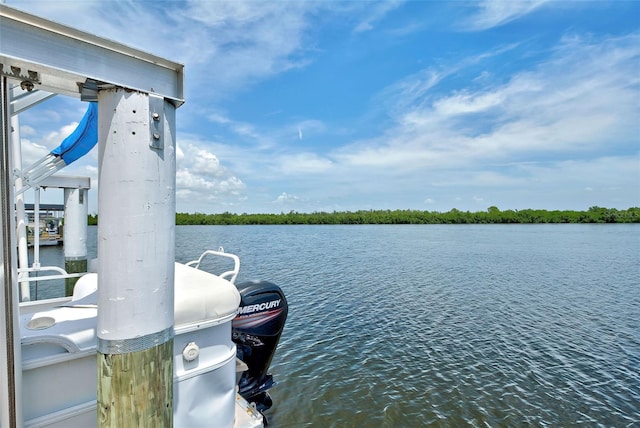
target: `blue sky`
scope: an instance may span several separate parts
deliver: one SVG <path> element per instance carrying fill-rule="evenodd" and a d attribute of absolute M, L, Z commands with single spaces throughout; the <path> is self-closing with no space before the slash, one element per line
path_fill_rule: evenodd
<path fill-rule="evenodd" d="M 491 205 L 503 209 L 587 209 L 594 205 L 624 209 L 640 204 L 640 1 L 328 1 L 258 2 L 232 1 L 6 1 L 11 6 L 121 42 L 185 64 L 185 103 L 177 112 L 177 212 L 228 212 L 244 213 L 337 211 L 366 209 L 485 210 Z M 78 100 L 58 96 L 21 116 L 24 163 L 37 159 L 57 145 L 78 123 L 86 106 Z M 97 185 L 97 155 L 94 151 L 64 171 L 69 175 L 89 175 Z M 96 213 L 97 191 L 89 196 Z"/>

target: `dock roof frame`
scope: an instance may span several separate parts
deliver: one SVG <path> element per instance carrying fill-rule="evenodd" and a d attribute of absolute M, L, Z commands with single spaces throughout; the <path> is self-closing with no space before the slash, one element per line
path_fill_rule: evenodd
<path fill-rule="evenodd" d="M 94 100 L 100 87 L 112 85 L 155 95 L 168 99 L 177 107 L 184 102 L 184 66 L 179 63 L 82 31 L 35 16 L 0 3 L 0 73 L 23 82 L 25 86 L 50 92 L 78 97 L 84 100 Z"/>

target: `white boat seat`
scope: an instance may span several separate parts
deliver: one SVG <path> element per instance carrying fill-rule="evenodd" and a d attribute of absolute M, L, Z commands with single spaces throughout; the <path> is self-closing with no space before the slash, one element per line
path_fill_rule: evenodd
<path fill-rule="evenodd" d="M 210 273 L 181 264 L 175 263 L 174 322 L 175 326 L 222 321 L 236 315 L 240 300 L 240 296 L 235 286 L 228 281 Z M 89 273 L 80 278 L 76 284 L 70 306 L 97 305 L 97 274 Z"/>
<path fill-rule="evenodd" d="M 78 279 L 74 287 L 73 293 L 71 301 L 72 303 L 77 301 L 96 292 L 97 290 L 97 273 L 87 273 Z M 92 303 L 97 305 L 97 296 L 95 296 L 96 301 Z"/>
<path fill-rule="evenodd" d="M 174 316 L 176 328 L 187 325 L 193 325 L 202 323 L 213 324 L 226 321 L 235 317 L 240 303 L 240 295 L 236 287 L 228 281 L 204 271 L 176 263 L 175 268 L 175 300 L 174 304 L 175 312 Z"/>
<path fill-rule="evenodd" d="M 77 353 L 94 349 L 96 345 L 96 322 L 97 308 L 93 306 L 72 307 L 65 306 L 22 316 L 21 323 L 21 341 L 23 345 L 44 345 L 51 344 L 62 348 L 70 353 Z M 37 354 L 31 357 L 38 357 Z"/>
<path fill-rule="evenodd" d="M 21 323 L 21 338 L 23 345 L 51 344 L 62 348 L 71 354 L 89 350 L 96 347 L 97 287 L 98 274 L 90 273 L 80 278 L 76 284 L 72 298 L 66 305 L 44 311 L 22 316 Z M 236 315 L 240 300 L 240 295 L 235 286 L 228 281 L 204 271 L 176 263 L 175 270 L 174 323 L 176 329 L 200 328 L 230 321 Z"/>

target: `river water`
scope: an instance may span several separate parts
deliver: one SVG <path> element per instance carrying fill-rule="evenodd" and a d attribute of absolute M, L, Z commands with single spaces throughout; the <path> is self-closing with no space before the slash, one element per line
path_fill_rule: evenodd
<path fill-rule="evenodd" d="M 271 369 L 279 384 L 270 391 L 275 405 L 268 413 L 271 427 L 570 426 L 640 427 L 640 225 L 379 225 L 371 226 L 182 226 L 176 230 L 176 259 L 185 262 L 196 258 L 203 250 L 221 247 L 241 257 L 239 280 L 266 279 L 282 286 L 289 303 L 289 317 Z M 63 261 L 61 248 L 42 248 L 42 262 Z M 90 255 L 94 257 L 96 228 L 90 228 Z"/>

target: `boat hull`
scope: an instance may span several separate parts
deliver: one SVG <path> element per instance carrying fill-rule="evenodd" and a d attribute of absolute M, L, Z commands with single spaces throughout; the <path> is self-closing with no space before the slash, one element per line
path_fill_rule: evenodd
<path fill-rule="evenodd" d="M 236 314 L 240 297 L 234 285 L 223 279 L 199 270 L 176 264 L 175 313 L 176 322 L 173 346 L 174 364 L 173 389 L 175 426 L 259 427 L 263 425 L 263 416 L 236 393 L 236 345 L 231 339 L 232 321 Z M 97 274 L 87 274 L 79 281 L 74 291 L 76 297 L 22 305 L 20 318 L 22 347 L 24 420 L 27 427 L 84 427 L 96 425 L 97 365 Z"/>

